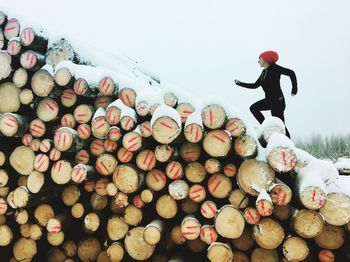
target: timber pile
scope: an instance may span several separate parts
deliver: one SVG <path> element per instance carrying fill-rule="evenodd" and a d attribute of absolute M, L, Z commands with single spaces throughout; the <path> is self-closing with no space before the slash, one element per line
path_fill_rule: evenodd
<path fill-rule="evenodd" d="M 262 126 L 259 136 L 255 136 L 246 122 L 229 108 L 214 102 L 199 106 L 193 101 L 183 101 L 173 93 L 168 93 L 147 83 L 145 90 L 140 90 L 136 81 L 126 82 L 114 72 L 81 63 L 71 45 L 64 39 L 52 44 L 32 28 L 21 28 L 20 22 L 0 12 L 0 147 L 0 247 L 1 261 L 154 261 L 218 261 L 343 261 L 349 259 L 350 197 L 348 177 L 340 176 L 329 166 L 296 148 L 283 134 L 284 128 L 278 125 Z M 154 99 L 160 94 L 161 100 Z"/>

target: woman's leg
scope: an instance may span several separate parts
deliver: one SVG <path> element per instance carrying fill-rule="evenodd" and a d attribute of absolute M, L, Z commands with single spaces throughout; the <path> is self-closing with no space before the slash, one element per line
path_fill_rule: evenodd
<path fill-rule="evenodd" d="M 265 119 L 265 118 L 261 112 L 261 111 L 272 110 L 271 107 L 270 103 L 266 100 L 268 99 L 263 99 L 259 101 L 258 101 L 250 106 L 250 110 L 251 112 L 254 116 L 259 122 L 261 124 Z"/>
<path fill-rule="evenodd" d="M 274 116 L 280 118 L 283 122 L 285 124 L 284 112 L 285 108 L 285 103 L 283 99 L 283 102 L 279 104 L 274 104 L 271 109 L 271 113 L 273 117 Z M 286 135 L 289 139 L 290 138 L 290 134 L 286 126 L 285 127 Z"/>

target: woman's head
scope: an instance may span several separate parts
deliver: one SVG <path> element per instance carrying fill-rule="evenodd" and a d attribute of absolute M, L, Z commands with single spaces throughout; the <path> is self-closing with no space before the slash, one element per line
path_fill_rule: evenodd
<path fill-rule="evenodd" d="M 279 57 L 277 52 L 273 51 L 265 51 L 259 55 L 259 59 L 258 63 L 259 63 L 261 67 L 268 67 L 270 64 L 275 63 L 278 61 Z"/>

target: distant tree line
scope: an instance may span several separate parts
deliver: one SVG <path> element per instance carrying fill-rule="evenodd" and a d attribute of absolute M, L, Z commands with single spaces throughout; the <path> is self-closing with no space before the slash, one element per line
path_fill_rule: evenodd
<path fill-rule="evenodd" d="M 320 134 L 314 134 L 307 138 L 299 138 L 295 139 L 294 144 L 295 142 L 296 147 L 304 150 L 314 156 L 318 158 L 324 159 L 326 158 L 335 161 L 340 157 L 350 157 L 350 133 L 345 135 L 338 135 L 324 136 Z"/>

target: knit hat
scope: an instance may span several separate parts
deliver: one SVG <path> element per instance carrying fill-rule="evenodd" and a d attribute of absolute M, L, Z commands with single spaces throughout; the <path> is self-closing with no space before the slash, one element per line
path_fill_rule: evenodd
<path fill-rule="evenodd" d="M 277 52 L 273 51 L 266 51 L 262 53 L 261 53 L 259 57 L 260 57 L 266 62 L 270 64 L 272 63 L 276 63 L 278 61 L 279 57 Z"/>

